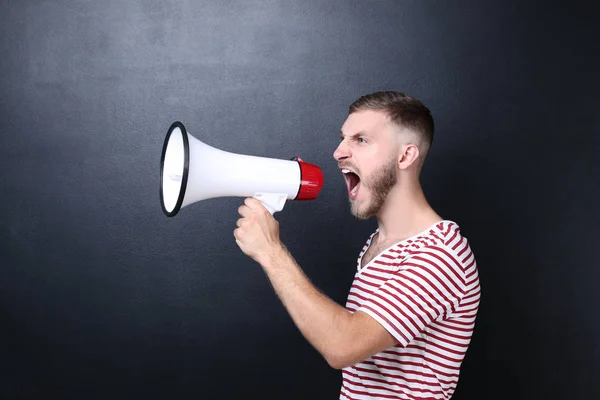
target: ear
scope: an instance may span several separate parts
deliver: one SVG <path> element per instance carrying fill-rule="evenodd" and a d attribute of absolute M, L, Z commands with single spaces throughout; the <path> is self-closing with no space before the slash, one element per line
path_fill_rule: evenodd
<path fill-rule="evenodd" d="M 398 167 L 402 170 L 408 169 L 412 165 L 417 165 L 420 153 L 419 148 L 414 144 L 408 144 L 401 146 L 399 154 L 398 163 Z"/>

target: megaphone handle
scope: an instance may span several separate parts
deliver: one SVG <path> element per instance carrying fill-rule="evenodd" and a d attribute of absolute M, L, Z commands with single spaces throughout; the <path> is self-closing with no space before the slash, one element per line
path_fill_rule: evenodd
<path fill-rule="evenodd" d="M 266 193 L 256 193 L 253 197 L 261 202 L 265 207 L 272 215 L 276 212 L 281 211 L 285 205 L 288 196 L 286 194 Z"/>

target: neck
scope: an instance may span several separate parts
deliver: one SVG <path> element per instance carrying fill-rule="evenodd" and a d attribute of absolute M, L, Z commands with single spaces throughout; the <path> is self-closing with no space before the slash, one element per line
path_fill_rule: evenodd
<path fill-rule="evenodd" d="M 422 232 L 435 223 L 444 220 L 432 208 L 427 201 L 420 184 L 417 179 L 403 183 L 405 185 L 397 184 L 390 192 L 386 200 L 377 216 L 379 230 L 378 241 L 400 241 Z"/>

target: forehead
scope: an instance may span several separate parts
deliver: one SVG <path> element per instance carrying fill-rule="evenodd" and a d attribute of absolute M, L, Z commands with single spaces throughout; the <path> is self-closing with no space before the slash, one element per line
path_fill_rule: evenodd
<path fill-rule="evenodd" d="M 359 132 L 363 132 L 373 136 L 389 133 L 391 128 L 390 119 L 385 112 L 373 110 L 362 110 L 351 114 L 350 114 L 344 123 L 341 129 L 343 135 L 352 135 Z"/>

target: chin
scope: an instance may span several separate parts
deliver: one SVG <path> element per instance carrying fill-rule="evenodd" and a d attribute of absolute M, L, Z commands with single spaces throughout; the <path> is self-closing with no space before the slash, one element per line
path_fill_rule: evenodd
<path fill-rule="evenodd" d="M 356 200 L 350 200 L 350 210 L 352 215 L 357 218 L 362 220 L 366 220 L 371 218 L 375 216 L 378 210 L 368 204 L 361 207 L 361 204 Z"/>

